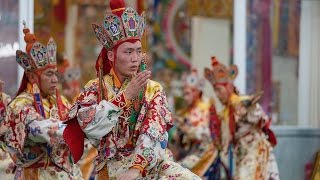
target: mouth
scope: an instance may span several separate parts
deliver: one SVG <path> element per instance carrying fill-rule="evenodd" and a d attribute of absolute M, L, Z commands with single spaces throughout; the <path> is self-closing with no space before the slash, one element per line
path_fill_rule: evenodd
<path fill-rule="evenodd" d="M 50 86 L 50 90 L 52 90 L 52 91 L 56 89 L 56 86 L 52 86 L 51 88 Z"/>
<path fill-rule="evenodd" d="M 132 66 L 131 65 L 130 70 L 135 71 L 139 70 L 138 69 L 138 66 Z"/>

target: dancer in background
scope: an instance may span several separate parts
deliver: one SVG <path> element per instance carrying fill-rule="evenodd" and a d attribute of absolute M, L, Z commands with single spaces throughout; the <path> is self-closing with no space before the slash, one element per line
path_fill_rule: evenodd
<path fill-rule="evenodd" d="M 221 149 L 221 159 L 222 163 L 227 165 L 230 175 L 233 170 L 233 157 L 235 157 L 235 174 L 233 175 L 233 179 L 238 180 L 246 179 L 250 180 L 259 179 L 279 179 L 279 174 L 276 161 L 273 152 L 273 147 L 276 143 L 275 136 L 269 128 L 270 120 L 257 102 L 261 95 L 261 93 L 250 96 L 237 94 L 236 88 L 233 84 L 234 79 L 237 77 L 238 71 L 237 67 L 233 65 L 228 68 L 222 64 L 214 57 L 212 57 L 212 69 L 205 68 L 205 78 L 211 83 L 218 98 L 224 106 L 224 110 L 220 113 L 221 125 L 221 137 L 220 141 Z"/>
<path fill-rule="evenodd" d="M 81 73 L 80 68 L 79 68 L 75 66 L 71 66 L 70 63 L 66 57 L 65 56 L 62 60 L 62 62 L 58 63 L 58 74 L 59 82 L 61 85 L 61 91 L 64 97 L 68 98 L 67 99 L 71 104 L 75 102 L 76 99 L 80 93 L 80 88 L 81 90 L 80 83 Z"/>
<path fill-rule="evenodd" d="M 181 165 L 191 170 L 196 166 L 198 170 L 194 171 L 198 176 L 199 170 L 200 170 L 205 172 L 206 164 L 201 161 L 204 156 L 207 152 L 212 155 L 211 159 L 214 159 L 214 149 L 210 133 L 209 126 L 209 109 L 211 105 L 211 101 L 203 96 L 203 91 L 205 80 L 200 77 L 194 68 L 190 73 L 183 76 L 183 88 L 184 108 L 179 111 L 175 117 L 176 129 L 173 142 L 171 145 L 174 146 L 174 149 L 178 150 L 178 157 L 176 157 Z"/>

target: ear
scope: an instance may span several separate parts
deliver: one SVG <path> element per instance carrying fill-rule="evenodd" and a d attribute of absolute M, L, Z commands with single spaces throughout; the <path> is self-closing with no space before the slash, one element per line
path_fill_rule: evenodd
<path fill-rule="evenodd" d="M 205 68 L 204 71 L 204 75 L 206 80 L 207 79 L 211 84 L 213 82 L 214 78 L 213 73 L 209 68 Z"/>
<path fill-rule="evenodd" d="M 238 73 L 238 69 L 236 65 L 231 65 L 229 69 L 229 77 L 233 80 L 237 77 Z"/>
<path fill-rule="evenodd" d="M 109 60 L 113 63 L 114 63 L 114 52 L 112 51 L 108 51 L 107 54 Z"/>

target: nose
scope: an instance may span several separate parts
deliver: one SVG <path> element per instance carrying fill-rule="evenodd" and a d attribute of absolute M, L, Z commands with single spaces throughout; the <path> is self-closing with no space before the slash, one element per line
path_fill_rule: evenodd
<path fill-rule="evenodd" d="M 58 78 L 56 74 L 54 74 L 51 80 L 52 83 L 57 83 L 58 82 Z"/>
<path fill-rule="evenodd" d="M 139 52 L 135 52 L 133 53 L 132 54 L 132 60 L 131 58 L 132 62 L 137 62 L 139 57 Z"/>

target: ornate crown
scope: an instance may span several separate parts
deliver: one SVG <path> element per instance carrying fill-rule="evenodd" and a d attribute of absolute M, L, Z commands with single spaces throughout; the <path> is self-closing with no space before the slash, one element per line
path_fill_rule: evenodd
<path fill-rule="evenodd" d="M 205 78 L 213 85 L 215 85 L 219 83 L 229 83 L 227 82 L 233 83 L 233 80 L 237 77 L 238 73 L 238 69 L 236 65 L 232 65 L 228 68 L 224 65 L 219 62 L 216 57 L 211 57 L 211 62 L 212 68 L 213 69 L 205 68 Z"/>
<path fill-rule="evenodd" d="M 185 86 L 189 86 L 199 90 L 203 90 L 205 83 L 204 79 L 200 77 L 196 69 L 192 69 L 190 74 L 188 74 L 182 77 L 184 87 Z"/>
<path fill-rule="evenodd" d="M 36 41 L 36 39 L 35 35 L 30 33 L 30 31 L 26 26 L 25 22 L 23 22 L 24 26 L 23 32 L 25 33 L 24 39 L 26 43 L 26 52 L 19 50 L 16 51 L 16 60 L 19 65 L 27 72 L 33 72 L 47 67 L 51 65 L 54 66 L 56 65 L 56 56 L 57 46 L 53 39 L 54 38 L 50 38 L 46 46 Z"/>
<path fill-rule="evenodd" d="M 93 29 L 97 38 L 102 44 L 105 48 L 109 50 L 118 44 L 127 40 L 132 39 L 137 39 L 141 40 L 145 27 L 146 22 L 144 12 L 140 16 L 134 8 L 128 7 L 125 8 L 123 0 L 110 0 L 110 6 L 112 10 L 112 13 L 106 14 L 103 21 L 102 26 L 96 24 L 92 24 Z"/>

